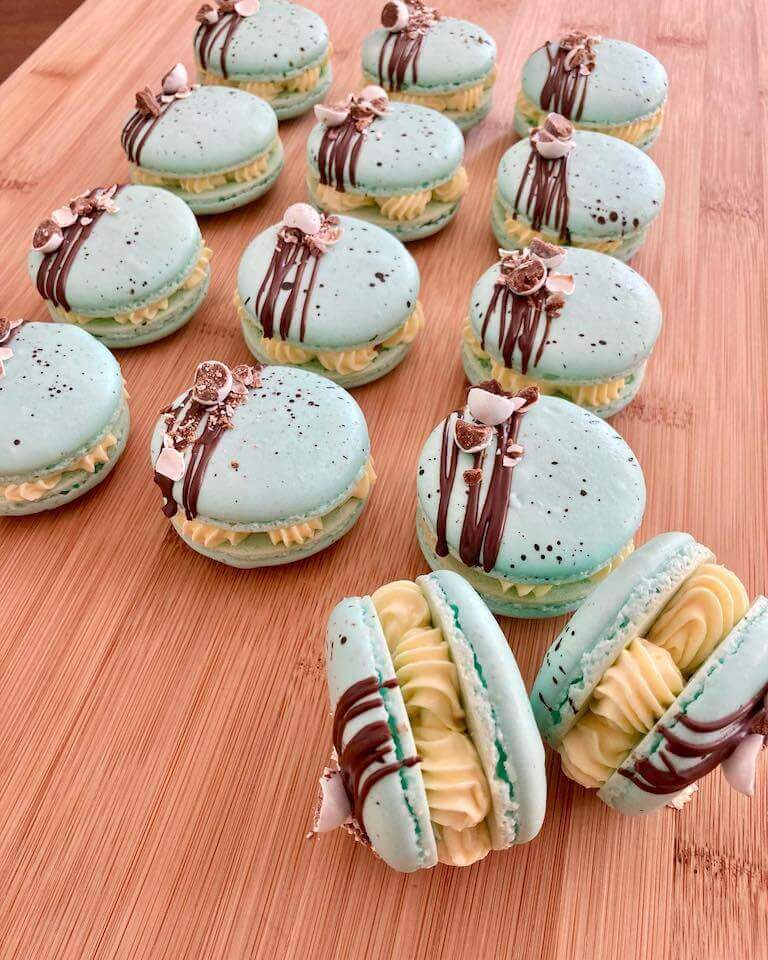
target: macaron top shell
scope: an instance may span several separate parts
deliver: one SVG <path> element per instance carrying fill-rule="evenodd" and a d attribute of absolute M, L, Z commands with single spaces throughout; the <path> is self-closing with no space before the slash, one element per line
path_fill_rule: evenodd
<path fill-rule="evenodd" d="M 414 86 L 439 92 L 449 92 L 474 83 L 483 78 L 492 70 L 496 61 L 496 46 L 491 36 L 479 26 L 467 21 L 448 17 L 436 23 L 425 32 L 418 55 L 416 80 L 410 67 L 406 72 L 404 90 Z M 379 74 L 379 62 L 382 46 L 390 35 L 389 31 L 379 27 L 365 38 L 362 49 L 362 65 L 365 72 L 381 82 L 385 80 L 389 54 L 385 53 L 383 78 Z"/>
<path fill-rule="evenodd" d="M 711 551 L 699 544 L 689 534 L 673 532 L 656 536 L 635 551 L 587 597 L 548 652 L 534 684 L 531 696 L 534 713 L 543 736 L 555 746 L 574 724 L 581 709 L 586 706 L 606 670 L 635 637 L 643 636 L 682 582 L 699 566 L 714 559 Z"/>
<path fill-rule="evenodd" d="M 450 119 L 429 108 L 391 101 L 388 112 L 372 122 L 368 128 L 356 160 L 356 186 L 352 186 L 348 178 L 348 166 L 345 172 L 345 188 L 351 192 L 359 192 L 385 196 L 413 192 L 430 188 L 451 178 L 461 164 L 464 156 L 464 141 L 461 131 Z M 308 161 L 313 174 L 318 175 L 318 154 L 326 127 L 319 122 L 311 131 L 308 142 Z"/>
<path fill-rule="evenodd" d="M 323 58 L 328 50 L 329 36 L 326 24 L 320 16 L 310 9 L 287 0 L 261 0 L 260 8 L 256 13 L 240 20 L 226 51 L 226 76 L 230 79 L 268 82 L 296 75 Z M 207 68 L 217 74 L 222 75 L 220 62 L 227 31 L 218 34 L 209 47 Z M 194 46 L 199 53 L 197 34 Z"/>
<path fill-rule="evenodd" d="M 595 67 L 588 78 L 583 112 L 577 122 L 588 122 L 616 124 L 639 119 L 657 110 L 665 101 L 668 88 L 667 74 L 661 63 L 650 53 L 628 42 L 602 37 L 594 47 Z M 539 105 L 541 92 L 549 71 L 549 60 L 544 46 L 533 53 L 525 63 L 522 74 L 522 88 L 529 100 Z"/>
<path fill-rule="evenodd" d="M 197 517 L 235 527 L 242 525 L 254 530 L 286 525 L 330 512 L 347 499 L 370 457 L 370 443 L 364 415 L 352 396 L 333 382 L 311 372 L 288 367 L 266 367 L 261 373 L 261 386 L 250 388 L 248 400 L 233 411 L 233 428 L 224 431 L 216 445 L 204 473 L 197 503 Z M 162 417 L 156 426 L 152 442 L 153 464 L 160 452 L 165 425 Z M 174 484 L 175 501 L 182 502 L 183 478 Z"/>
<path fill-rule="evenodd" d="M 539 362 L 532 355 L 526 375 L 554 380 L 603 381 L 632 371 L 648 357 L 660 332 L 662 316 L 660 303 L 651 286 L 634 270 L 616 258 L 587 249 L 568 247 L 565 258 L 556 272 L 574 275 L 574 289 L 559 315 L 554 319 Z M 473 290 L 469 318 L 475 334 L 480 338 L 499 272 L 498 262 L 483 274 Z M 498 303 L 490 317 L 483 344 L 487 352 L 503 364 L 503 352 L 499 345 L 499 333 L 502 316 L 501 307 Z M 512 368 L 520 372 L 522 357 L 517 346 L 512 355 Z"/>
<path fill-rule="evenodd" d="M 196 218 L 185 202 L 169 191 L 153 187 L 127 185 L 120 188 L 115 197 L 118 213 L 104 213 L 93 225 L 93 229 L 72 260 L 66 281 L 66 294 L 72 311 L 98 317 L 112 316 L 122 311 L 133 310 L 157 300 L 174 291 L 194 266 L 200 255 L 202 239 Z M 29 273 L 34 283 L 43 255 L 32 249 L 28 256 Z"/>
<path fill-rule="evenodd" d="M 173 101 L 151 131 L 141 150 L 141 166 L 162 173 L 184 176 L 211 174 L 232 169 L 245 164 L 266 150 L 277 136 L 277 118 L 270 105 L 256 96 L 236 88 L 220 86 L 200 86 L 192 90 L 187 97 Z"/>
<path fill-rule="evenodd" d="M 321 349 L 344 349 L 379 342 L 404 323 L 415 307 L 420 285 L 419 272 L 415 261 L 400 242 L 386 231 L 370 223 L 342 215 L 339 220 L 343 230 L 342 236 L 319 257 L 316 275 L 306 312 L 306 328 L 303 340 L 299 339 L 300 318 L 297 311 L 291 326 L 289 341 Z M 259 290 L 268 270 L 281 224 L 275 224 L 254 238 L 244 253 L 238 272 L 238 292 L 249 313 L 257 319 L 255 305 Z M 276 314 L 280 313 L 290 291 L 284 290 L 278 295 Z"/>
<path fill-rule="evenodd" d="M 5 362 L 5 374 L 0 380 L 0 476 L 11 476 L 41 472 L 75 458 L 96 441 L 116 415 L 122 403 L 123 385 L 119 364 L 107 348 L 81 328 L 66 323 L 25 323 L 16 330 L 8 344 L 14 355 Z"/>
<path fill-rule="evenodd" d="M 617 236 L 632 233 L 647 226 L 660 212 L 665 190 L 663 177 L 657 166 L 643 151 L 615 137 L 578 129 L 573 132 L 574 147 L 567 161 L 567 190 L 569 205 L 567 226 L 573 235 L 587 237 Z M 526 138 L 513 145 L 502 157 L 498 172 L 498 188 L 507 207 L 514 209 L 517 195 L 531 152 L 530 140 Z M 524 219 L 532 180 L 529 175 L 516 208 Z"/>
<path fill-rule="evenodd" d="M 491 575 L 517 582 L 565 583 L 583 579 L 600 569 L 628 543 L 641 522 L 645 504 L 645 486 L 642 471 L 630 447 L 606 422 L 573 403 L 544 395 L 522 418 L 517 440 L 525 450 L 514 470 L 502 541 Z M 436 530 L 440 496 L 440 470 L 443 422 L 431 433 L 420 455 L 417 483 L 418 502 L 432 530 Z M 446 538 L 450 552 L 457 556 L 467 503 L 467 486 L 461 479 L 464 472 L 474 466 L 474 455 L 459 450 L 455 482 L 447 511 Z M 486 473 L 493 466 L 486 460 Z"/>

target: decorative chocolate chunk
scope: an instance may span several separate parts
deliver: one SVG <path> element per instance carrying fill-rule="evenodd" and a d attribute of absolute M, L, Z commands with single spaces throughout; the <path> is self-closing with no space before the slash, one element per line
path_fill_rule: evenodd
<path fill-rule="evenodd" d="M 543 130 L 554 137 L 560 140 L 569 140 L 573 135 L 574 128 L 572 123 L 568 119 L 557 113 L 549 113 L 543 124 Z"/>
<path fill-rule="evenodd" d="M 539 400 L 540 394 L 539 386 L 533 384 L 522 389 L 516 394 L 516 398 L 523 401 L 522 405 L 518 408 L 520 413 L 527 412 Z"/>
<path fill-rule="evenodd" d="M 178 62 L 162 79 L 161 84 L 163 93 L 168 94 L 175 94 L 185 91 L 189 89 L 188 76 L 187 70 L 183 63 Z"/>
<path fill-rule="evenodd" d="M 204 3 L 198 10 L 196 14 L 196 20 L 203 24 L 213 25 L 217 23 L 220 15 L 218 10 L 212 3 Z"/>
<path fill-rule="evenodd" d="M 32 248 L 42 253 L 47 254 L 57 251 L 61 246 L 63 242 L 63 231 L 55 221 L 49 218 L 45 220 L 37 227 L 33 236 Z"/>
<path fill-rule="evenodd" d="M 471 453 L 477 452 L 487 447 L 490 443 L 492 438 L 493 432 L 490 426 L 483 426 L 471 423 L 460 418 L 456 420 L 455 431 L 456 440 L 457 444 L 464 452 Z"/>
<path fill-rule="evenodd" d="M 408 25 L 410 14 L 407 4 L 401 0 L 393 0 L 395 1 L 386 3 L 381 12 L 381 23 L 384 28 L 390 31 L 395 32 L 401 31 Z"/>
<path fill-rule="evenodd" d="M 195 382 L 193 388 L 193 396 L 195 400 L 205 406 L 210 406 L 223 402 L 231 391 L 233 383 L 232 373 L 226 365 L 218 361 L 205 361 L 198 366 L 195 377 Z"/>
<path fill-rule="evenodd" d="M 565 306 L 565 296 L 561 293 L 553 293 L 548 296 L 545 302 L 545 309 L 548 315 L 557 317 Z"/>
<path fill-rule="evenodd" d="M 549 243 L 538 237 L 534 237 L 531 241 L 528 249 L 531 254 L 537 257 L 544 263 L 547 268 L 551 269 L 560 265 L 565 258 L 566 250 L 562 247 L 555 244 Z"/>
<path fill-rule="evenodd" d="M 146 116 L 159 117 L 161 114 L 161 105 L 148 85 L 136 93 L 136 108 L 139 113 Z"/>
<path fill-rule="evenodd" d="M 254 365 L 242 364 L 235 366 L 232 370 L 232 376 L 235 382 L 243 385 L 246 387 L 254 387 L 260 385 L 260 377 L 261 365 L 257 363 Z"/>
<path fill-rule="evenodd" d="M 463 479 L 468 486 L 474 486 L 481 483 L 483 474 L 481 469 L 477 468 L 472 468 L 464 471 L 463 474 Z"/>
<path fill-rule="evenodd" d="M 529 255 L 523 255 L 509 268 L 506 278 L 507 284 L 514 293 L 519 296 L 528 296 L 534 293 L 543 286 L 547 278 L 547 268 L 541 260 Z"/>
<path fill-rule="evenodd" d="M 496 381 L 487 381 L 470 389 L 468 393 L 468 407 L 471 414 L 477 421 L 489 427 L 496 426 L 508 420 L 512 414 L 522 407 L 524 402 L 519 398 L 503 391 Z"/>

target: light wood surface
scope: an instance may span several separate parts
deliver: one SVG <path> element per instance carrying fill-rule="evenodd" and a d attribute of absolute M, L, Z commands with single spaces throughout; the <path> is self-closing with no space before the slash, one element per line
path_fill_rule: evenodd
<path fill-rule="evenodd" d="M 339 598 L 425 571 L 414 537 L 414 464 L 426 432 L 460 399 L 464 385 L 458 355 L 463 312 L 474 280 L 495 256 L 487 217 L 495 166 L 511 140 L 513 105 L 521 64 L 529 51 L 568 26 L 635 41 L 660 56 L 671 76 L 671 104 L 663 135 L 653 155 L 667 177 L 667 207 L 634 265 L 655 285 L 665 308 L 665 327 L 640 398 L 614 421 L 644 466 L 650 500 L 640 539 L 670 529 L 689 530 L 745 578 L 751 593 L 766 589 L 768 285 L 765 247 L 768 32 L 760 0 L 664 0 L 654 3 L 601 0 L 442 0 L 442 11 L 474 18 L 494 34 L 502 57 L 494 113 L 467 138 L 471 190 L 453 226 L 411 248 L 421 267 L 428 328 L 407 362 L 385 380 L 355 392 L 369 420 L 380 483 L 359 526 L 336 547 L 300 565 L 236 573 L 188 551 L 163 518 L 148 464 L 148 440 L 158 409 L 185 386 L 197 361 L 214 356 L 232 364 L 248 358 L 230 303 L 237 261 L 247 241 L 303 196 L 304 146 L 312 117 L 282 126 L 288 164 L 272 194 L 243 211 L 202 223 L 214 254 L 214 284 L 204 307 L 188 329 L 166 341 L 119 355 L 132 396 L 133 432 L 121 464 L 96 492 L 59 512 L 0 522 L 0 956 L 3 960 L 306 957 L 652 958 L 658 960 L 764 957 L 768 948 L 768 763 L 752 803 L 728 791 L 718 772 L 707 779 L 692 805 L 648 819 L 626 820 L 565 779 L 549 757 L 549 803 L 544 828 L 537 841 L 462 871 L 439 868 L 410 877 L 394 874 L 343 834 L 307 841 L 318 775 L 329 751 L 330 726 L 320 648 L 327 614 Z M 44 311 L 25 273 L 25 253 L 37 220 L 82 188 L 126 178 L 117 134 L 134 91 L 182 58 L 190 67 L 194 3 L 88 0 L 0 89 L 0 306 L 4 313 L 42 319 Z M 380 0 L 345 3 L 314 0 L 333 36 L 336 95 L 359 83 L 359 41 L 377 22 Z M 528 684 L 562 622 L 503 622 Z"/>
<path fill-rule="evenodd" d="M 0 0 L 0 81 L 4 80 L 28 55 L 48 37 L 79 4 L 79 0 L 17 0 Z M 34 16 L 30 14 L 34 3 Z"/>

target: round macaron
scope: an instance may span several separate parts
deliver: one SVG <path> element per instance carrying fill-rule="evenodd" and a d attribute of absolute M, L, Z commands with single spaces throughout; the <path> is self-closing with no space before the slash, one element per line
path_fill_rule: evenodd
<path fill-rule="evenodd" d="M 750 606 L 747 590 L 735 574 L 716 563 L 711 551 L 683 532 L 655 536 L 594 591 L 549 650 L 530 695 L 541 733 L 561 755 L 564 773 L 584 786 L 597 789 L 602 800 L 626 814 L 648 813 L 667 805 L 679 807 L 693 794 L 697 780 L 721 764 L 729 785 L 750 796 L 754 788 L 755 762 L 765 740 L 768 685 L 768 600 L 761 596 Z"/>
<path fill-rule="evenodd" d="M 520 136 L 528 136 L 532 129 L 541 125 L 550 111 L 555 111 L 573 122 L 578 128 L 614 136 L 645 150 L 649 149 L 660 134 L 668 89 L 667 73 L 661 63 L 650 53 L 626 41 L 590 36 L 580 31 L 570 31 L 558 41 L 547 42 L 530 56 L 523 67 L 521 86 L 516 105 L 515 127 Z"/>
<path fill-rule="evenodd" d="M 315 112 L 320 121 L 311 131 L 308 143 L 308 187 L 311 202 L 328 213 L 349 213 L 386 229 L 405 242 L 428 236 L 440 230 L 453 218 L 468 187 L 468 177 L 463 166 L 464 144 L 460 129 L 442 114 L 422 106 L 390 102 L 382 87 L 371 86 L 337 104 L 316 107 Z"/>
<path fill-rule="evenodd" d="M 83 330 L 68 324 L 11 321 L 0 317 L 0 516 L 18 516 L 54 509 L 82 496 L 107 476 L 121 455 L 129 434 L 130 419 L 120 366 L 109 350 Z"/>
<path fill-rule="evenodd" d="M 604 421 L 569 401 L 539 395 L 535 385 L 514 394 L 504 392 L 494 380 L 469 388 L 467 406 L 449 415 L 429 436 L 420 455 L 417 480 L 417 533 L 424 555 L 432 569 L 453 569 L 468 579 L 495 613 L 517 617 L 547 618 L 575 610 L 605 576 L 632 552 L 634 536 L 644 513 L 645 487 L 642 470 L 627 443 Z"/>
<path fill-rule="evenodd" d="M 258 96 L 269 103 L 280 120 L 299 116 L 323 99 L 332 81 L 330 41 L 326 25 L 319 15 L 303 6 L 284 0 L 219 0 L 203 3 L 197 13 L 198 26 L 194 38 L 194 51 L 201 83 L 238 88 Z"/>
<path fill-rule="evenodd" d="M 492 227 L 498 241 L 505 248 L 525 248 L 535 236 L 547 242 L 591 249 L 628 261 L 642 246 L 649 226 L 660 212 L 664 197 L 664 181 L 660 171 L 649 157 L 639 149 L 617 138 L 586 131 L 574 130 L 570 122 L 557 114 L 550 114 L 528 139 L 516 142 L 503 156 L 499 164 L 491 214 Z"/>
<path fill-rule="evenodd" d="M 163 78 L 161 89 L 157 94 L 147 87 L 137 93 L 135 108 L 123 127 L 121 142 L 130 163 L 131 180 L 135 183 L 164 187 L 183 199 L 197 215 L 221 213 L 244 205 L 264 194 L 275 182 L 283 166 L 283 148 L 277 133 L 277 118 L 269 104 L 252 94 L 230 87 L 189 87 L 186 68 L 180 62 Z"/>
<path fill-rule="evenodd" d="M 300 369 L 241 365 L 231 369 L 216 360 L 199 364 L 192 387 L 166 408 L 156 426 L 151 447 L 154 475 L 163 497 L 163 511 L 185 543 L 203 555 L 231 566 L 246 568 L 282 564 L 299 560 L 325 549 L 349 531 L 363 511 L 375 479 L 365 418 L 351 395 L 328 379 Z"/>
<path fill-rule="evenodd" d="M 136 185 L 89 190 L 57 210 L 37 227 L 28 259 L 29 273 L 54 320 L 80 325 L 109 347 L 124 348 L 141 345 L 163 338 L 186 324 L 202 303 L 209 287 L 211 250 L 206 247 L 194 215 L 187 204 L 167 190 Z"/>
<path fill-rule="evenodd" d="M 369 83 L 380 84 L 388 93 L 391 99 L 415 104 L 437 110 L 452 120 L 463 130 L 471 128 L 487 115 L 492 106 L 492 91 L 496 76 L 496 46 L 490 35 L 480 27 L 468 21 L 442 16 L 436 9 L 416 0 L 385 2 L 381 15 L 382 27 L 365 37 L 362 49 L 362 64 L 364 76 Z"/>
<path fill-rule="evenodd" d="M 297 365 L 321 374 L 350 389 L 384 376 L 402 360 L 425 322 L 418 297 L 420 282 L 417 264 L 401 243 L 386 231 L 360 219 L 323 215 L 307 204 L 294 204 L 286 210 L 283 221 L 260 233 L 247 248 L 239 266 L 236 302 L 248 348 L 260 362 Z"/>
<path fill-rule="evenodd" d="M 535 384 L 542 394 L 562 396 L 605 418 L 614 415 L 634 398 L 643 380 L 646 364 L 660 331 L 662 318 L 660 303 L 650 285 L 632 269 L 614 257 L 584 249 L 559 247 L 534 238 L 526 251 L 500 251 L 502 259 L 483 274 L 472 292 L 462 350 L 462 362 L 469 381 L 474 384 L 493 378 L 508 392 Z"/>
<path fill-rule="evenodd" d="M 333 756 L 321 779 L 322 795 L 314 829 L 319 833 L 343 826 L 395 870 L 410 872 L 442 863 L 462 867 L 484 858 L 489 852 L 532 840 L 539 832 L 545 812 L 546 790 L 543 750 L 516 661 L 496 621 L 472 587 L 456 573 L 441 571 L 410 581 L 399 581 L 382 586 L 370 596 L 347 598 L 332 611 L 327 630 L 325 655 L 333 723 Z"/>

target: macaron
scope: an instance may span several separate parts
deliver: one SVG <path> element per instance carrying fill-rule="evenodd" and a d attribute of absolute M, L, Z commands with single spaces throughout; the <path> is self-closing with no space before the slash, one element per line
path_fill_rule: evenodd
<path fill-rule="evenodd" d="M 79 497 L 103 481 L 121 456 L 129 434 L 130 416 L 120 366 L 108 349 L 79 327 L 66 324 L 27 322 L 0 317 L 0 516 L 20 516 L 55 509 Z"/>
<path fill-rule="evenodd" d="M 343 826 L 393 869 L 408 873 L 437 865 L 466 866 L 483 859 L 488 853 L 532 840 L 540 830 L 545 812 L 546 790 L 543 750 L 516 661 L 496 621 L 472 587 L 456 573 L 441 571 L 414 580 L 400 580 L 381 587 L 370 596 L 345 598 L 333 611 L 328 624 L 325 653 L 330 702 L 333 715 L 333 755 L 321 779 L 321 798 L 314 829 L 321 833 Z"/>
<path fill-rule="evenodd" d="M 306 203 L 289 206 L 281 222 L 260 233 L 247 248 L 240 263 L 235 300 L 248 348 L 260 362 L 299 366 L 321 374 L 350 389 L 384 376 L 404 358 L 425 321 L 418 297 L 420 282 L 418 266 L 402 244 L 388 232 L 370 223 L 349 217 L 322 214 Z"/>
<path fill-rule="evenodd" d="M 295 562 L 325 549 L 346 534 L 360 517 L 375 481 L 365 417 L 351 395 L 330 380 L 299 368 L 238 365 L 233 369 L 215 360 L 198 365 L 192 386 L 161 413 L 150 445 L 154 476 L 163 497 L 163 512 L 184 542 L 197 552 L 227 565 L 246 568 Z"/>
<path fill-rule="evenodd" d="M 442 229 L 455 216 L 469 183 L 463 163 L 464 143 L 461 133 L 454 123 L 438 112 L 419 105 L 391 102 L 382 87 L 370 86 L 333 105 L 318 105 L 314 110 L 320 122 L 311 131 L 308 142 L 308 188 L 311 202 L 326 213 L 349 213 L 384 228 L 404 242 L 426 237 Z"/>
<path fill-rule="evenodd" d="M 196 15 L 198 25 L 194 38 L 194 49 L 200 83 L 234 87 L 256 95 L 270 104 L 280 120 L 297 117 L 322 100 L 332 82 L 331 47 L 326 24 L 319 15 L 303 6 L 284 0 L 219 0 L 203 3 Z"/>
<path fill-rule="evenodd" d="M 469 381 L 474 384 L 495 378 L 506 391 L 515 391 L 534 384 L 541 394 L 562 396 L 605 418 L 623 409 L 636 395 L 644 377 L 646 363 L 661 329 L 661 306 L 652 288 L 639 274 L 614 257 L 581 248 L 563 248 L 534 238 L 526 251 L 500 251 L 501 259 L 481 276 L 472 293 L 462 347 L 462 362 Z"/>
<path fill-rule="evenodd" d="M 283 152 L 274 111 L 265 101 L 247 92 L 230 87 L 189 85 L 186 68 L 179 62 L 164 77 L 158 94 L 146 87 L 137 93 L 135 108 L 123 127 L 121 143 L 130 163 L 130 174 L 132 182 L 165 188 L 180 196 L 196 214 L 212 214 L 225 212 L 244 205 L 266 193 L 275 182 L 283 166 Z"/>
<path fill-rule="evenodd" d="M 27 262 L 30 275 L 54 320 L 79 325 L 107 346 L 118 348 L 134 347 L 166 337 L 186 324 L 201 305 L 209 287 L 211 250 L 204 243 L 195 216 L 185 202 L 167 190 L 139 185 L 91 189 L 53 212 L 36 229 Z"/>
<path fill-rule="evenodd" d="M 569 401 L 540 395 L 534 385 L 515 393 L 504 392 L 495 380 L 469 388 L 466 406 L 450 414 L 429 436 L 419 458 L 417 482 L 417 533 L 424 556 L 432 569 L 451 569 L 465 576 L 495 613 L 522 618 L 546 618 L 575 610 L 605 576 L 629 555 L 644 512 L 645 488 L 642 470 L 628 444 L 603 420 Z"/>
<path fill-rule="evenodd" d="M 549 744 L 560 753 L 565 775 L 598 793 L 604 802 L 626 814 L 650 813 L 666 805 L 678 807 L 691 797 L 700 778 L 720 765 L 731 787 L 750 796 L 754 788 L 755 762 L 765 740 L 768 685 L 768 599 L 759 596 L 751 605 L 744 585 L 736 575 L 716 562 L 712 552 L 685 533 L 667 533 L 651 539 L 600 585 L 579 610 L 549 650 L 530 695 L 539 727 Z"/>
<path fill-rule="evenodd" d="M 498 169 L 491 214 L 492 227 L 498 241 L 505 248 L 525 248 L 536 237 L 546 242 L 590 249 L 628 261 L 642 246 L 649 226 L 660 212 L 664 198 L 664 180 L 658 168 L 644 152 L 624 141 L 604 134 L 574 129 L 570 121 L 557 114 L 549 114 L 541 128 L 536 128 L 527 139 L 517 142 L 502 157 Z"/>
<path fill-rule="evenodd" d="M 661 63 L 651 54 L 633 44 L 619 40 L 592 36 L 580 31 L 571 31 L 556 41 L 549 41 L 535 51 L 524 64 L 515 113 L 515 128 L 521 136 L 528 136 L 532 129 L 541 125 L 549 112 L 554 111 L 569 119 L 578 128 L 613 136 L 647 151 L 655 141 L 661 130 L 668 89 L 667 73 Z"/>
<path fill-rule="evenodd" d="M 381 85 L 393 100 L 416 104 L 436 110 L 452 120 L 463 130 L 468 130 L 487 115 L 492 106 L 492 92 L 497 70 L 497 54 L 495 42 L 484 29 L 466 20 L 442 16 L 436 9 L 416 0 L 384 3 L 381 15 L 381 27 L 365 37 L 362 49 L 362 69 L 367 82 Z"/>

